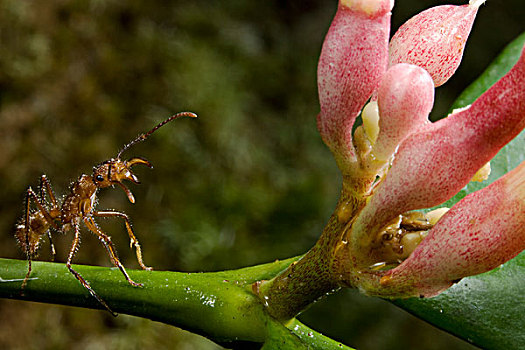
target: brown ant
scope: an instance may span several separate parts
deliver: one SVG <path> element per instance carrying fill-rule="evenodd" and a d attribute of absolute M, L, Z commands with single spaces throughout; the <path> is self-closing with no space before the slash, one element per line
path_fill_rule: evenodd
<path fill-rule="evenodd" d="M 46 175 L 42 175 L 40 182 L 40 190 L 38 196 L 30 186 L 27 190 L 25 202 L 25 214 L 17 225 L 15 235 L 21 248 L 26 254 L 28 262 L 28 270 L 21 287 L 24 289 L 31 273 L 31 261 L 36 255 L 42 237 L 47 234 L 49 238 L 53 259 L 55 254 L 50 229 L 65 232 L 74 229 L 74 239 L 67 260 L 66 265 L 69 270 L 91 294 L 101 304 L 111 313 L 116 316 L 106 303 L 91 287 L 88 281 L 72 268 L 71 263 L 80 243 L 80 223 L 83 222 L 86 227 L 99 238 L 107 250 L 113 264 L 118 267 L 129 283 L 135 287 L 142 287 L 144 284 L 134 282 L 129 276 L 119 259 L 110 237 L 99 228 L 95 221 L 95 217 L 117 217 L 123 219 L 130 239 L 130 245 L 135 247 L 137 259 L 141 268 L 145 270 L 152 270 L 143 263 L 141 248 L 132 228 L 129 218 L 126 214 L 111 210 L 99 211 L 95 209 L 97 202 L 97 191 L 102 188 L 118 185 L 124 190 L 130 202 L 135 203 L 134 195 L 121 181 L 127 180 L 139 185 L 139 179 L 130 171 L 133 165 L 142 164 L 152 168 L 151 163 L 145 159 L 137 157 L 126 160 L 121 160 L 121 154 L 135 144 L 144 141 L 153 133 L 167 123 L 180 117 L 198 117 L 192 112 L 180 112 L 163 121 L 147 132 L 140 135 L 121 149 L 115 158 L 110 159 L 94 167 L 92 175 L 83 174 L 71 185 L 70 192 L 60 204 L 54 194 Z M 31 202 L 35 202 L 36 210 L 31 210 Z M 49 201 L 45 200 L 47 194 Z"/>

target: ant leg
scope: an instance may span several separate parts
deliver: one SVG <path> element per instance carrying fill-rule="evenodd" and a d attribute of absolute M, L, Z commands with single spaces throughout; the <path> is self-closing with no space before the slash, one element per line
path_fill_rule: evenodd
<path fill-rule="evenodd" d="M 42 175 L 40 181 L 40 200 L 43 204 L 45 200 L 45 193 L 46 191 L 51 201 L 52 206 L 52 210 L 57 211 L 59 210 L 58 204 L 55 196 L 53 192 L 49 181 L 46 175 Z M 51 255 L 52 255 L 51 260 L 54 261 L 56 255 L 56 251 L 53 243 L 52 236 L 50 230 L 47 233 L 49 239 Z M 54 226 L 55 229 L 59 229 L 58 228 Z"/>
<path fill-rule="evenodd" d="M 22 291 L 27 284 L 32 268 L 33 249 L 31 241 L 32 241 L 33 235 L 41 235 L 37 232 L 34 232 L 31 228 L 31 212 L 30 208 L 31 204 L 31 198 L 35 202 L 37 207 L 39 211 L 44 217 L 47 222 L 54 227 L 57 227 L 53 219 L 49 213 L 44 207 L 36 194 L 30 186 L 26 191 L 25 208 L 25 219 L 23 223 L 24 229 L 24 238 L 25 250 L 28 263 L 28 272 L 27 272 L 21 287 Z"/>
<path fill-rule="evenodd" d="M 47 178 L 43 175 L 41 179 L 40 200 L 30 186 L 27 192 L 28 196 L 26 212 L 27 214 L 29 211 L 29 207 L 30 201 L 28 200 L 32 197 L 35 202 L 38 209 L 42 214 L 46 220 L 54 229 L 59 230 L 59 228 L 51 215 L 46 209 L 42 203 L 44 199 L 44 194 L 42 190 L 44 183 L 46 186 L 46 188 L 51 199 L 53 207 L 52 210 L 59 213 L 59 210 L 57 204 L 56 199 L 53 194 Z M 49 238 L 51 252 L 53 261 L 56 254 L 55 248 L 52 239 L 50 231 L 48 229 L 47 234 Z M 26 223 L 30 222 L 26 214 Z M 26 230 L 28 230 L 28 225 L 26 225 Z"/>
<path fill-rule="evenodd" d="M 51 232 L 50 233 L 49 229 L 47 233 L 50 245 L 51 259 L 51 261 L 55 261 L 56 252 L 55 247 L 53 243 Z"/>
<path fill-rule="evenodd" d="M 114 316 L 118 316 L 111 309 L 107 304 L 91 287 L 88 281 L 84 279 L 81 275 L 72 268 L 71 264 L 74 256 L 78 249 L 80 242 L 80 229 L 78 224 L 75 224 L 75 234 L 72 246 L 71 247 L 66 264 L 68 269 L 82 285 L 82 286 L 86 288 L 93 297 L 102 305 Z"/>
<path fill-rule="evenodd" d="M 26 209 L 24 225 L 24 232 L 25 246 L 26 256 L 28 263 L 28 270 L 22 284 L 21 289 L 22 295 L 32 270 L 32 257 L 29 239 L 30 212 L 30 191 L 32 191 L 31 186 L 27 191 L 25 200 L 26 202 Z"/>
<path fill-rule="evenodd" d="M 39 199 L 30 186 L 27 191 L 28 195 L 34 200 L 36 205 L 38 209 L 42 214 L 45 218 L 46 220 L 54 229 L 59 230 L 59 228 L 55 222 L 54 218 L 53 218 L 49 212 L 40 201 Z"/>
<path fill-rule="evenodd" d="M 87 216 L 89 217 L 84 217 L 84 222 L 88 229 L 98 236 L 104 245 L 107 250 L 111 260 L 115 266 L 119 268 L 119 269 L 125 277 L 129 284 L 136 287 L 143 287 L 143 284 L 134 282 L 129 276 L 127 272 L 122 264 L 118 258 L 116 252 L 116 250 L 112 242 L 110 237 L 101 231 L 91 216 Z"/>
<path fill-rule="evenodd" d="M 52 190 L 49 180 L 48 180 L 46 175 L 42 175 L 41 177 L 40 184 L 41 200 L 44 201 L 44 188 L 47 193 L 51 201 L 53 209 L 58 209 L 58 204 L 55 196 Z"/>
<path fill-rule="evenodd" d="M 19 240 L 24 247 L 28 263 L 28 271 L 23 281 L 21 289 L 24 289 L 31 273 L 32 265 L 32 260 L 38 247 L 38 243 L 42 235 L 47 232 L 48 236 L 52 236 L 48 229 L 50 225 L 55 229 L 59 229 L 54 219 L 61 213 L 57 205 L 56 199 L 52 193 L 49 183 L 44 174 L 41 179 L 39 197 L 30 186 L 27 190 L 25 201 L 25 217 L 23 223 L 18 227 L 22 230 L 21 235 L 17 234 Z M 49 191 L 53 206 L 51 213 L 46 209 L 43 203 L 45 203 L 44 186 Z M 33 200 L 38 210 L 31 216 L 31 200 Z M 52 241 L 50 240 L 53 255 L 54 257 L 54 247 Z M 32 223 L 36 227 L 32 228 Z"/>
<path fill-rule="evenodd" d="M 118 217 L 122 218 L 125 222 L 126 229 L 128 233 L 130 240 L 130 248 L 135 247 L 136 251 L 137 260 L 141 268 L 145 270 L 152 270 L 152 268 L 147 266 L 143 263 L 141 248 L 138 240 L 135 236 L 129 218 L 126 214 L 120 212 L 112 211 L 97 211 L 92 214 L 98 217 Z"/>

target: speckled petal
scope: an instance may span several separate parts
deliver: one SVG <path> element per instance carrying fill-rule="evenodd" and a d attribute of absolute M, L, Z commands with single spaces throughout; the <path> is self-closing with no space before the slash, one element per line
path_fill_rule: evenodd
<path fill-rule="evenodd" d="M 445 83 L 455 72 L 461 61 L 466 41 L 470 33 L 478 8 L 483 1 L 476 1 L 471 5 L 458 6 L 450 5 L 437 6 L 422 12 L 413 17 L 400 27 L 393 37 L 390 43 L 390 50 L 389 65 L 403 62 L 417 65 L 427 70 L 433 78 L 436 87 Z"/>
<path fill-rule="evenodd" d="M 389 68 L 382 80 L 378 90 L 379 122 L 379 134 L 373 149 L 373 153 L 376 159 L 383 161 L 390 158 L 400 143 L 406 136 L 422 126 L 429 123 L 428 116 L 432 108 L 434 100 L 434 86 L 431 76 L 423 69 L 414 65 L 402 63 Z"/>
<path fill-rule="evenodd" d="M 380 289 L 371 293 L 388 294 L 392 296 L 433 296 L 441 292 L 461 278 L 489 271 L 514 257 L 525 249 L 525 162 L 491 185 L 464 198 L 442 217 L 408 259 L 381 279 Z"/>
<path fill-rule="evenodd" d="M 352 141 L 352 128 L 356 118 L 365 103 L 377 87 L 381 77 L 386 70 L 388 58 L 388 40 L 390 29 L 390 11 L 394 2 L 390 0 L 341 0 L 337 12 L 324 41 L 318 65 L 318 86 L 321 111 L 318 117 L 318 128 L 324 141 L 332 151 L 341 169 L 347 168 L 356 161 L 355 151 Z"/>

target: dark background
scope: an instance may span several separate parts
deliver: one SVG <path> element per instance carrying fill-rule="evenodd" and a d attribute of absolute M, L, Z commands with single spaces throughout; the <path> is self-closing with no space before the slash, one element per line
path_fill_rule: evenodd
<path fill-rule="evenodd" d="M 341 178 L 331 156 L 318 135 L 314 122 L 318 109 L 316 86 L 316 65 L 322 42 L 336 8 L 336 1 L 237 1 L 34 1 L 0 0 L 0 257 L 23 258 L 12 235 L 15 223 L 22 212 L 24 193 L 29 185 L 36 187 L 41 174 L 47 174 L 57 195 L 67 194 L 69 183 L 103 160 L 114 156 L 122 145 L 176 111 L 189 110 L 199 113 L 199 120 L 179 120 L 162 128 L 147 141 L 128 150 L 123 157 L 144 156 L 154 164 L 154 170 L 135 167 L 142 184 L 130 186 L 138 202 L 130 204 L 121 190 L 101 190 L 99 208 L 119 209 L 129 214 L 143 249 L 145 262 L 159 270 L 208 271 L 242 267 L 297 255 L 308 250 L 315 242 L 337 200 Z M 166 325 L 124 315 L 114 318 L 103 312 L 0 299 L 0 349 L 128 349 L 143 348 L 214 349 L 218 347 L 203 338 Z M 469 349 L 473 347 L 438 330 L 382 300 L 364 297 L 355 291 L 343 291 L 312 306 L 300 319 L 322 332 L 359 349 Z M 437 90 L 434 119 L 444 114 L 458 93 L 476 78 L 502 48 L 523 30 L 523 0 L 488 1 L 480 10 L 459 71 L 445 86 Z M 101 220 L 101 227 L 113 237 L 125 266 L 138 267 L 122 223 L 118 220 Z M 111 266 L 105 250 L 91 234 L 85 233 L 75 263 Z M 467 1 L 398 1 L 393 13 L 393 29 L 424 8 L 445 3 L 463 4 Z M 64 261 L 70 248 L 71 235 L 54 234 L 58 261 Z M 41 259 L 49 259 L 47 242 L 41 250 Z"/>

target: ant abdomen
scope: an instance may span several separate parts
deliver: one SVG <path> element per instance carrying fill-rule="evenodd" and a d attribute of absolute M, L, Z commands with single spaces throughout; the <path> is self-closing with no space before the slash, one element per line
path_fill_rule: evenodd
<path fill-rule="evenodd" d="M 40 243 L 44 234 L 49 230 L 51 226 L 40 212 L 36 212 L 30 215 L 29 227 L 26 228 L 26 224 L 24 223 L 17 224 L 16 229 L 15 236 L 19 245 L 23 252 L 28 253 L 34 257 L 38 251 Z"/>

